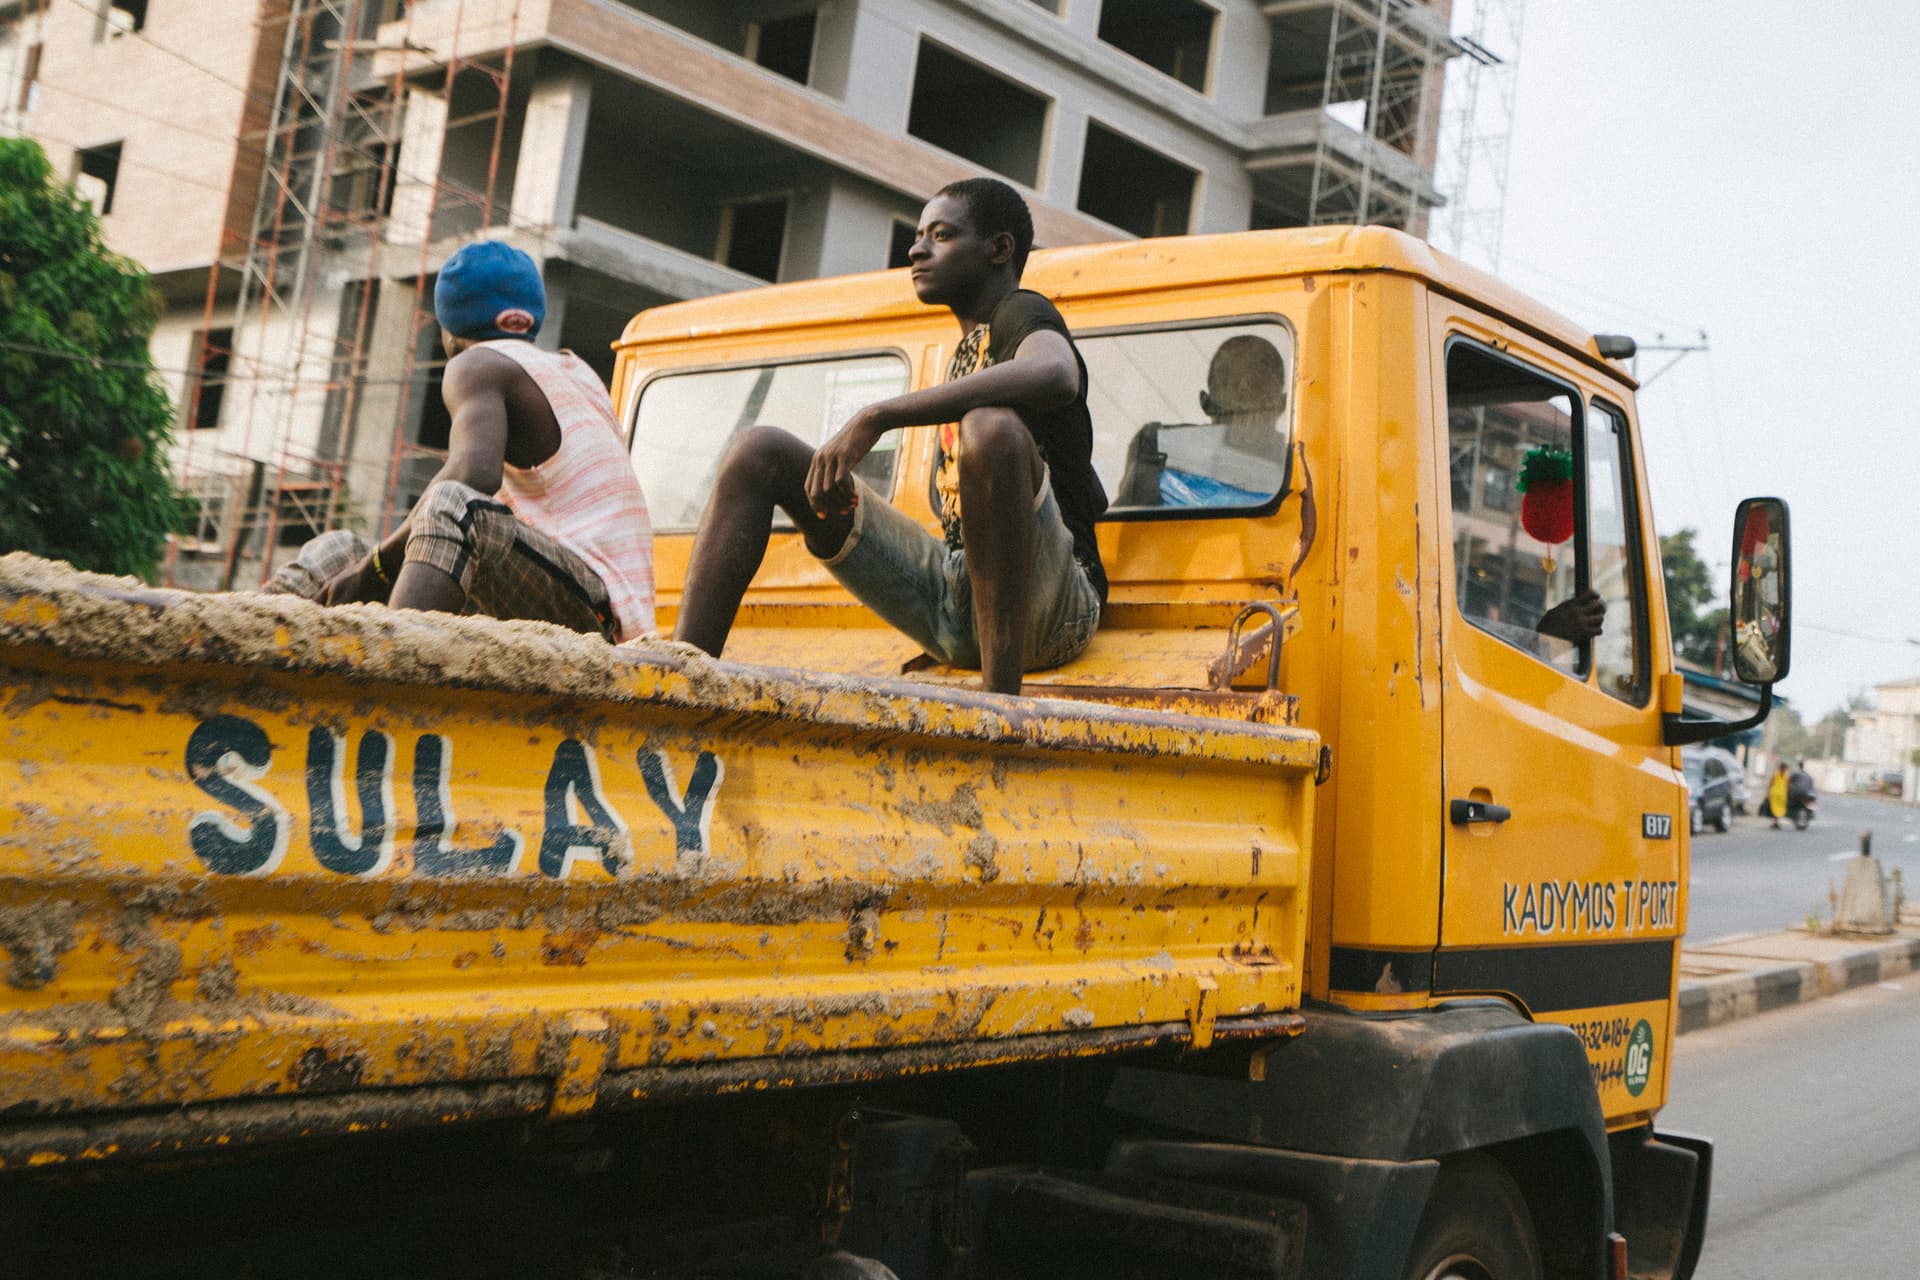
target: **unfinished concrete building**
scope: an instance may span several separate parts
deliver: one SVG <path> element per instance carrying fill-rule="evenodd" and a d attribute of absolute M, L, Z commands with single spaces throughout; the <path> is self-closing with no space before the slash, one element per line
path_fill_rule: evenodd
<path fill-rule="evenodd" d="M 920 204 L 946 181 L 983 172 L 1009 179 L 1030 196 L 1040 245 L 1317 223 L 1382 222 L 1421 234 L 1438 196 L 1432 183 L 1451 0 L 414 0 L 15 0 L 0 4 L 0 127 L 37 138 L 102 209 L 111 243 L 153 270 L 170 308 L 153 348 L 179 399 L 178 465 L 201 519 L 168 560 L 172 580 L 197 587 L 257 582 L 311 532 L 338 523 L 379 530 L 399 520 L 434 470 L 449 427 L 435 387 L 441 357 L 429 306 L 435 270 L 451 251 L 480 233 L 511 240 L 541 261 L 551 297 L 541 343 L 572 348 L 610 374 L 610 346 L 634 312 L 661 302 L 779 281 L 902 265 Z"/>

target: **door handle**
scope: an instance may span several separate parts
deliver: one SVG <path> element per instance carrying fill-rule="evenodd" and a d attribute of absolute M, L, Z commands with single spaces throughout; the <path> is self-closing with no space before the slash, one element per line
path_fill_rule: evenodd
<path fill-rule="evenodd" d="M 1449 803 L 1449 820 L 1452 825 L 1462 826 L 1477 823 L 1504 823 L 1511 817 L 1511 810 L 1505 806 L 1467 799 L 1452 799 Z"/>

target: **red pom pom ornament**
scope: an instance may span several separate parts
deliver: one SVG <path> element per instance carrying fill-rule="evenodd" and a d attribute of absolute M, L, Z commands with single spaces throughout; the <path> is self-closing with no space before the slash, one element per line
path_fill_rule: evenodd
<path fill-rule="evenodd" d="M 1571 538 L 1574 531 L 1574 489 L 1572 481 L 1572 458 L 1570 452 L 1554 448 L 1537 448 L 1527 452 L 1516 487 L 1523 495 L 1520 514 L 1522 526 L 1529 535 L 1547 545 L 1557 545 Z"/>

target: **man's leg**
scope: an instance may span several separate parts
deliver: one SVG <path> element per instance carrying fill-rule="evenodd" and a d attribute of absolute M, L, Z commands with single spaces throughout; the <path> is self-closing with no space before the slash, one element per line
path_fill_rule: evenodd
<path fill-rule="evenodd" d="M 961 521 L 979 636 L 983 685 L 988 691 L 1018 694 L 1022 685 L 1034 540 L 1034 502 L 1046 472 L 1030 432 L 1017 414 L 1005 409 L 979 409 L 966 414 L 961 423 L 960 475 Z"/>
<path fill-rule="evenodd" d="M 335 577 L 361 562 L 371 550 L 372 544 L 362 536 L 347 530 L 333 530 L 321 534 L 306 542 L 293 560 L 282 566 L 261 589 L 268 593 L 294 594 L 313 601 L 320 601 L 328 586 Z"/>
<path fill-rule="evenodd" d="M 466 613 L 467 591 L 464 583 L 470 580 L 475 552 L 474 525 L 476 508 L 489 504 L 499 506 L 496 500 L 456 481 L 438 481 L 428 487 L 410 514 L 410 532 L 403 562 L 395 574 L 388 601 L 393 608 L 460 614 Z"/>
<path fill-rule="evenodd" d="M 721 653 L 746 590 L 764 557 L 775 509 L 783 510 L 803 533 L 809 551 L 825 560 L 837 554 L 853 524 L 852 511 L 818 515 L 809 508 L 804 483 L 813 457 L 813 448 L 781 428 L 756 426 L 739 433 L 730 444 L 701 521 L 691 553 L 674 636 L 717 657 Z"/>
<path fill-rule="evenodd" d="M 498 618 L 545 621 L 581 632 L 608 636 L 605 587 L 592 567 L 557 540 L 518 521 L 509 506 L 460 482 L 440 481 L 431 485 L 411 512 L 405 565 L 397 579 L 390 603 L 394 606 L 458 614 L 477 613 Z"/>

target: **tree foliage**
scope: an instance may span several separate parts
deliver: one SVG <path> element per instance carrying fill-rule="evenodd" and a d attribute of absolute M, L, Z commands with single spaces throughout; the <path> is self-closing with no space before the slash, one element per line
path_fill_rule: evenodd
<path fill-rule="evenodd" d="M 1686 528 L 1659 538 L 1670 625 L 1677 655 L 1711 670 L 1722 656 L 1721 639 L 1729 617 L 1725 605 L 1710 608 L 1722 593 L 1694 546 L 1696 530 Z"/>
<path fill-rule="evenodd" d="M 107 250 L 93 209 L 69 187 L 56 181 L 41 147 L 29 140 L 0 138 L 0 551 L 23 550 L 101 572 L 153 576 L 168 532 L 177 527 L 184 505 L 167 465 L 174 410 L 152 367 L 148 344 L 162 307 L 147 275 L 136 263 Z"/>

